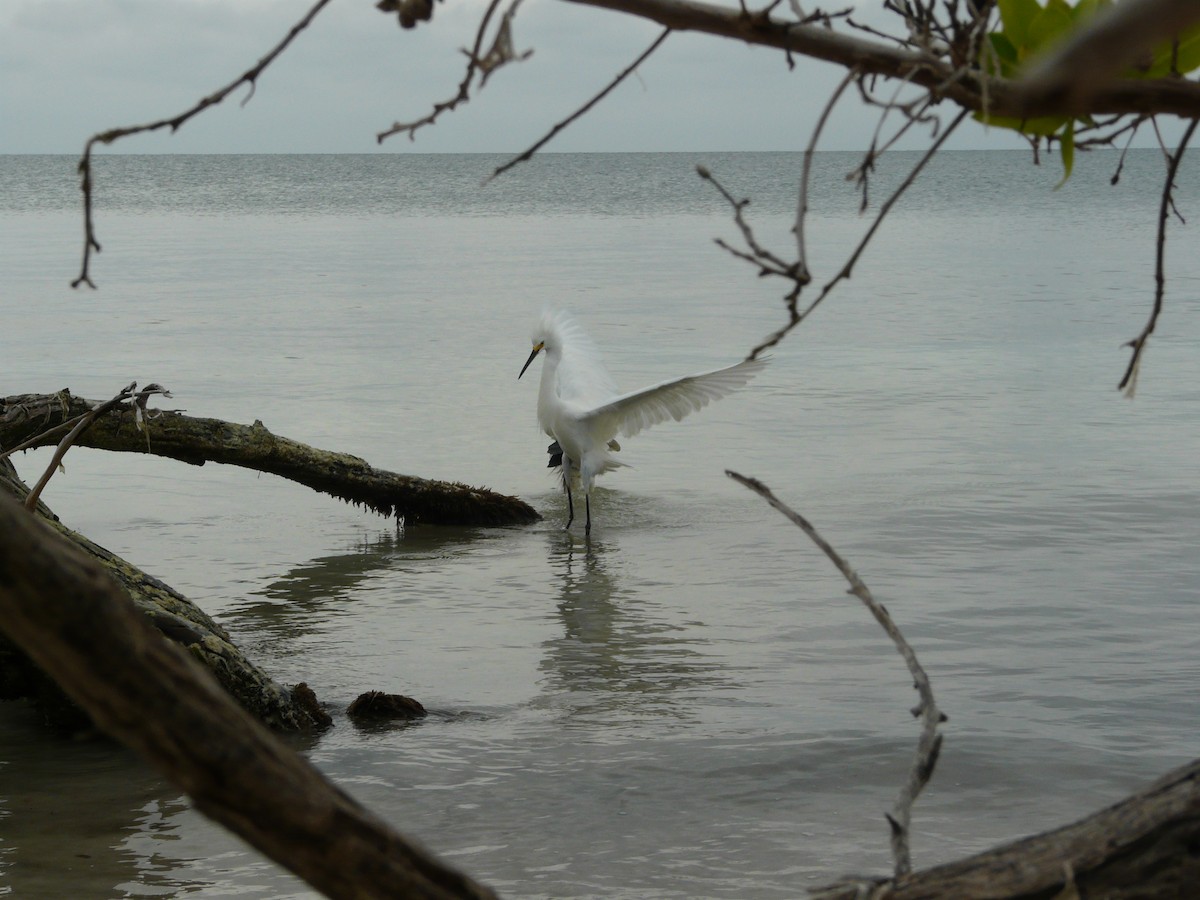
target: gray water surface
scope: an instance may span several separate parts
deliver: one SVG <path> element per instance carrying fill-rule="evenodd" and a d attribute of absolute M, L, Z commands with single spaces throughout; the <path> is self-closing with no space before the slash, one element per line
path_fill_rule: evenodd
<path fill-rule="evenodd" d="M 939 771 L 915 810 L 914 861 L 927 866 L 1087 814 L 1197 755 L 1200 573 L 1200 259 L 1192 226 L 1171 225 L 1167 304 L 1132 402 L 1114 389 L 1150 307 L 1161 156 L 1143 151 L 1110 188 L 1115 155 L 1084 155 L 1070 183 L 1018 153 L 947 153 L 894 212 L 853 275 L 775 354 L 771 367 L 742 394 L 624 442 L 625 468 L 600 480 L 592 538 L 569 532 L 535 419 L 537 366 L 518 383 L 532 325 L 546 302 L 575 310 L 624 389 L 733 362 L 781 322 L 781 288 L 719 251 L 712 238 L 737 239 L 725 203 L 693 173 L 704 162 L 749 208 L 764 243 L 789 251 L 798 154 L 549 155 L 481 188 L 498 157 L 105 157 L 99 160 L 97 293 L 71 291 L 82 235 L 70 157 L 0 157 L 0 342 L 8 394 L 62 389 L 100 400 L 134 379 L 171 388 L 170 408 L 248 423 L 406 473 L 478 483 L 528 499 L 546 518 L 526 528 L 405 530 L 267 475 L 74 449 L 44 497 L 66 522 L 193 597 L 281 682 L 306 681 L 335 712 L 335 728 L 298 748 L 371 810 L 509 897 L 787 898 L 846 873 L 890 870 L 885 819 L 915 748 L 914 695 L 900 657 L 823 556 L 786 520 L 722 474 L 729 467 L 762 479 L 820 529 L 854 565 L 915 646 L 949 717 Z M 307 888 L 204 819 L 140 760 L 102 741 L 62 741 L 19 704 L 0 704 L 0 891 L 19 897 L 310 897 Z M 852 153 L 819 156 L 809 237 L 817 284 L 833 276 L 867 225 L 843 176 Z M 361 730 L 336 712 L 367 688 L 417 696 L 432 715 L 410 727 Z M 876 203 L 916 157 L 897 153 L 871 188 Z M 1190 221 L 1200 207 L 1195 173 L 1183 173 L 1178 204 Z M 17 457 L 24 477 L 36 480 L 47 453 Z"/>

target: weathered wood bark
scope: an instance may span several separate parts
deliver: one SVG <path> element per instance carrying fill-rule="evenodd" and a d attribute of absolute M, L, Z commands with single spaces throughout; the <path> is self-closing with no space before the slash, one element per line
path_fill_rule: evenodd
<path fill-rule="evenodd" d="M 214 675 L 225 690 L 248 711 L 269 726 L 284 731 L 300 731 L 327 726 L 329 718 L 306 687 L 289 688 L 281 686 L 262 671 L 233 644 L 228 633 L 197 606 L 174 589 L 59 522 L 50 510 L 39 502 L 38 515 L 63 538 L 100 565 L 124 589 L 138 610 L 162 633 L 189 652 Z M 87 723 L 79 711 L 25 654 L 15 649 L 0 634 L 0 699 L 31 698 L 37 702 L 49 719 L 69 728 Z M 7 460 L 0 460 L 0 493 L 22 503 L 29 490 Z"/>
<path fill-rule="evenodd" d="M 1200 114 L 1200 83 L 1184 78 L 1139 79 L 1106 77 L 1111 64 L 1096 72 L 1089 66 L 1068 79 L 1040 77 L 1033 82 L 992 77 L 985 80 L 977 70 L 956 67 L 949 59 L 939 58 L 924 50 L 838 32 L 819 22 L 802 24 L 776 12 L 777 3 L 753 11 L 745 5 L 719 5 L 698 0 L 569 0 L 578 3 L 644 18 L 676 31 L 694 31 L 768 47 L 886 77 L 900 79 L 932 91 L 964 109 L 1020 119 L 1064 114 L 1077 115 L 1172 114 L 1189 120 Z M 1119 6 L 1131 6 L 1128 19 L 1152 22 L 1166 17 L 1168 27 L 1182 28 L 1200 18 L 1194 0 L 1123 0 Z M 1095 35 L 1084 29 L 1080 43 L 1093 52 L 1104 53 L 1103 32 Z M 1139 35 L 1160 36 L 1166 28 L 1139 29 Z"/>
<path fill-rule="evenodd" d="M 272 433 L 259 421 L 250 426 L 165 411 L 146 422 L 147 432 L 137 429 L 132 410 L 123 407 L 102 416 L 76 440 L 77 445 L 113 451 L 154 454 L 197 465 L 213 462 L 235 465 L 274 474 L 354 504 L 360 504 L 382 515 L 404 517 L 408 524 L 486 526 L 524 524 L 539 520 L 539 514 L 523 501 L 482 488 L 403 475 L 376 469 L 357 456 L 320 450 Z M 72 396 L 67 389 L 54 394 L 16 395 L 0 399 L 0 447 L 16 447 L 38 435 L 50 432 L 37 446 L 55 445 L 62 435 L 51 430 L 90 410 L 97 402 Z"/>
<path fill-rule="evenodd" d="M 94 559 L 7 496 L 0 496 L 0 628 L 92 716 L 99 726 L 146 757 L 190 796 L 196 807 L 329 896 L 337 898 L 490 898 L 495 894 L 420 850 L 341 792 L 230 699 L 209 673 L 183 650 L 163 637 L 134 606 L 125 592 Z"/>
<path fill-rule="evenodd" d="M 1190 900 L 1200 896 L 1200 759 L 1166 775 L 1147 788 L 1077 823 L 1001 846 L 963 860 L 917 872 L 892 883 L 881 881 L 846 882 L 813 892 L 822 900 L 852 900 L 865 896 L 895 900 L 1077 900 L 1096 897 L 1108 900 Z"/>

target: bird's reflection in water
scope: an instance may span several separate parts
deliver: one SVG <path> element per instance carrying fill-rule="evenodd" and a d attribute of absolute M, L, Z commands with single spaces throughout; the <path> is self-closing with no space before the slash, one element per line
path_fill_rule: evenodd
<path fill-rule="evenodd" d="M 541 667 L 546 676 L 543 702 L 563 708 L 569 721 L 590 721 L 597 717 L 633 719 L 689 719 L 689 696 L 710 691 L 723 680 L 715 659 L 704 655 L 705 639 L 692 636 L 693 627 L 654 617 L 653 604 L 635 590 L 620 585 L 618 543 L 595 537 L 586 540 L 555 532 L 548 539 L 548 559 L 559 584 L 557 610 L 563 625 L 563 636 L 544 642 L 545 653 Z"/>
<path fill-rule="evenodd" d="M 335 618 L 352 612 L 354 606 L 346 602 L 361 593 L 365 583 L 383 572 L 402 574 L 406 567 L 422 571 L 428 568 L 431 560 L 440 560 L 468 553 L 478 540 L 480 530 L 470 528 L 431 527 L 409 530 L 399 535 L 384 530 L 345 552 L 316 558 L 297 565 L 273 581 L 256 589 L 242 602 L 222 615 L 222 623 L 234 631 L 258 640 L 273 657 L 289 655 L 300 641 L 326 633 Z"/>

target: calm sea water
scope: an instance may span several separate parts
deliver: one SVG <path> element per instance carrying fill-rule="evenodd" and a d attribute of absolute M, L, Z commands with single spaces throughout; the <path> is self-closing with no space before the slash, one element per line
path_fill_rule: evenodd
<path fill-rule="evenodd" d="M 701 162 L 741 198 L 763 242 L 786 253 L 801 157 L 795 154 L 548 155 L 483 188 L 498 158 L 481 156 L 107 157 L 98 160 L 96 292 L 72 291 L 82 232 L 72 157 L 0 157 L 0 341 L 6 394 L 60 389 L 105 399 L 130 380 L 163 382 L 190 413 L 249 422 L 401 472 L 482 484 L 529 499 L 546 518 L 530 528 L 407 530 L 265 475 L 74 449 L 44 497 L 67 522 L 194 597 L 282 682 L 306 681 L 337 711 L 367 688 L 410 693 L 433 711 L 420 725 L 368 731 L 345 721 L 299 749 L 369 808 L 509 897 L 785 898 L 846 873 L 889 870 L 885 819 L 915 746 L 914 699 L 901 659 L 824 559 L 789 523 L 722 475 L 727 467 L 764 479 L 847 555 L 914 644 L 950 717 L 939 772 L 915 811 L 914 859 L 922 867 L 1073 820 L 1199 754 L 1200 676 L 1200 259 L 1193 225 L 1171 227 L 1168 302 L 1133 402 L 1114 389 L 1151 302 L 1161 154 L 1139 152 L 1112 187 L 1115 154 L 1086 155 L 1060 191 L 1056 161 L 1034 168 L 1023 153 L 958 153 L 939 158 L 889 220 L 857 269 L 743 394 L 626 442 L 626 468 L 601 480 L 592 540 L 568 533 L 535 420 L 536 376 L 516 381 L 536 315 L 547 302 L 575 310 L 625 388 L 733 362 L 782 321 L 779 288 L 716 248 L 712 238 L 737 239 L 726 205 L 693 171 Z M 28 708 L 0 704 L 0 891 L 20 897 L 309 897 L 307 888 L 205 820 L 141 761 L 103 741 L 65 742 L 45 732 Z M 809 227 L 812 268 L 821 283 L 839 268 L 864 229 L 845 153 L 819 157 Z M 883 163 L 870 192 L 876 206 L 916 158 L 899 153 Z M 1200 217 L 1200 182 L 1193 167 L 1180 177 L 1178 210 Z M 42 452 L 17 459 L 29 480 L 48 459 Z"/>

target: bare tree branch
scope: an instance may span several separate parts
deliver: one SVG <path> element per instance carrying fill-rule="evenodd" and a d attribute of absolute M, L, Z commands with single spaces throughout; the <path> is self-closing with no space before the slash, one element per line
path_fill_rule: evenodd
<path fill-rule="evenodd" d="M 195 465 L 216 462 L 273 474 L 373 511 L 413 523 L 478 526 L 524 524 L 539 520 L 539 514 L 525 502 L 484 488 L 411 476 L 376 468 L 350 454 L 322 450 L 271 432 L 259 420 L 248 426 L 217 419 L 187 416 L 177 411 L 162 411 L 145 430 L 153 433 L 153 447 L 139 431 L 137 406 L 128 411 L 117 406 L 76 437 L 77 445 L 112 451 L 151 454 Z M 76 423 L 104 405 L 63 392 L 53 395 L 23 395 L 0 398 L 0 443 L 28 446 L 48 446 L 69 418 Z"/>
<path fill-rule="evenodd" d="M 164 637 L 101 566 L 6 496 L 0 495 L 0 628 L 110 735 L 134 749 L 191 797 L 194 807 L 332 898 L 421 898 L 425 900 L 486 900 L 495 894 L 419 848 L 337 788 L 242 709 L 188 652 Z"/>
<path fill-rule="evenodd" d="M 696 169 L 698 175 L 713 185 L 733 210 L 734 222 L 741 232 L 748 251 L 739 250 L 720 238 L 715 239 L 715 243 L 730 254 L 751 264 L 758 268 L 760 276 L 780 276 L 795 282 L 794 293 L 798 294 L 800 290 L 810 279 L 801 259 L 794 263 L 786 261 L 761 245 L 743 214 L 751 200 L 744 198 L 738 201 L 715 177 L 707 167 L 699 164 Z"/>
<path fill-rule="evenodd" d="M 797 244 L 797 259 L 799 268 L 806 283 L 812 279 L 808 269 L 804 227 L 808 210 L 808 192 L 811 179 L 811 169 L 817 143 L 831 113 L 847 87 L 859 77 L 859 70 L 853 67 L 846 75 L 831 95 L 815 125 L 804 153 L 796 217 L 793 229 Z"/>
<path fill-rule="evenodd" d="M 78 166 L 84 200 L 85 240 L 80 274 L 70 285 L 76 289 L 81 283 L 96 289 L 89 272 L 91 254 L 102 249 L 96 237 L 92 210 L 93 204 L 92 153 L 97 144 L 108 145 L 127 136 L 168 128 L 173 132 L 205 109 L 223 102 L 231 93 L 244 84 L 250 87 L 242 105 L 252 98 L 258 77 L 292 42 L 331 0 L 318 0 L 303 17 L 297 22 L 283 39 L 254 66 L 224 87 L 197 102 L 194 106 L 175 116 L 141 125 L 116 128 L 98 133 L 89 138 Z"/>
<path fill-rule="evenodd" d="M 406 133 L 412 141 L 417 131 L 426 126 L 434 124 L 443 113 L 453 110 L 469 101 L 471 89 L 477 74 L 481 74 L 480 88 L 495 69 L 508 62 L 528 58 L 532 51 L 517 54 L 512 50 L 511 21 L 521 1 L 515 0 L 503 15 L 490 50 L 484 53 L 483 48 L 490 22 L 504 0 L 491 0 L 481 18 L 472 50 L 462 50 L 468 59 L 466 70 L 455 95 L 448 100 L 435 103 L 431 111 L 421 118 L 407 123 L 396 122 L 389 128 L 375 135 L 379 144 L 395 134 Z"/>
<path fill-rule="evenodd" d="M 1142 900 L 1193 897 L 1200 872 L 1200 759 L 1174 770 L 1141 791 L 1069 825 L 991 848 L 973 856 L 925 869 L 901 879 L 865 878 L 851 879 L 812 890 L 812 900 L 1030 900 Z"/>
<path fill-rule="evenodd" d="M 842 268 L 822 289 L 816 298 L 801 312 L 798 307 L 799 291 L 789 294 L 786 299 L 789 318 L 787 322 L 752 349 L 747 358 L 753 359 L 777 344 L 810 315 L 823 301 L 837 284 L 851 277 L 853 268 L 887 215 L 903 193 L 914 183 L 917 177 L 941 146 L 968 114 L 968 110 L 961 110 L 952 122 L 942 133 L 926 152 L 901 184 L 884 203 L 874 221 Z"/>
<path fill-rule="evenodd" d="M 530 159 L 559 133 L 594 107 L 630 75 L 663 44 L 671 32 L 669 28 L 664 30 L 638 58 L 610 81 L 608 85 L 568 117 L 555 124 L 546 135 L 522 153 L 506 162 L 494 170 L 490 176 L 485 180 L 485 184 L 515 166 Z"/>
<path fill-rule="evenodd" d="M 1182 137 L 1177 149 L 1170 155 L 1161 197 L 1156 241 L 1155 294 L 1151 314 L 1142 332 L 1126 345 L 1132 348 L 1133 352 L 1125 373 L 1118 386 L 1131 399 L 1135 394 L 1138 372 L 1146 343 L 1156 326 L 1157 320 L 1162 310 L 1165 290 L 1164 254 L 1165 250 L 1166 226 L 1173 203 L 1172 197 L 1175 179 L 1181 159 L 1196 129 L 1200 119 L 1193 119 Z"/>
<path fill-rule="evenodd" d="M 568 0 L 573 2 L 621 12 L 655 21 L 676 31 L 696 31 L 773 48 L 849 67 L 858 67 L 864 74 L 906 79 L 971 111 L 1021 119 L 1064 113 L 1062 98 L 1036 93 L 1021 82 L 995 77 L 986 79 L 981 72 L 962 70 L 959 65 L 917 45 L 895 46 L 834 31 L 822 25 L 806 24 L 692 0 Z M 1090 114 L 1171 114 L 1193 119 L 1200 111 L 1200 83 L 1180 78 L 1122 79 L 1103 84 L 1091 93 L 1086 112 Z M 911 28 L 923 35 L 930 8 L 907 1 L 904 5 Z M 1190 0 L 1173 0 L 1185 4 Z"/>
<path fill-rule="evenodd" d="M 937 706 L 929 679 L 912 649 L 883 605 L 876 601 L 869 589 L 850 565 L 817 531 L 809 521 L 778 499 L 766 485 L 755 479 L 727 470 L 726 475 L 756 493 L 801 529 L 834 564 L 850 584 L 850 593 L 859 598 L 888 635 L 905 661 L 921 701 L 911 712 L 923 722 L 915 757 L 908 776 L 897 797 L 891 814 L 886 816 L 890 826 L 895 878 L 901 878 L 911 871 L 909 840 L 912 807 L 918 795 L 931 778 L 940 752 L 942 737 L 937 728 L 947 719 Z"/>

